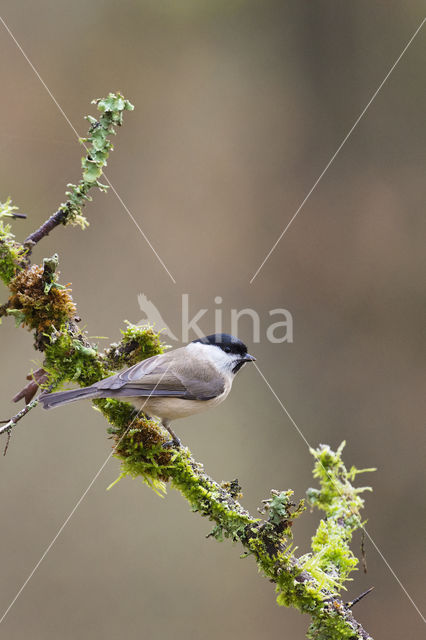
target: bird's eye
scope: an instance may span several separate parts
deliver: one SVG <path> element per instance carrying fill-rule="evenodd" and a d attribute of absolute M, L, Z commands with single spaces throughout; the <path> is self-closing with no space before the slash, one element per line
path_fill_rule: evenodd
<path fill-rule="evenodd" d="M 224 348 L 224 350 L 226 353 L 230 353 L 231 352 L 231 348 L 228 346 Z"/>

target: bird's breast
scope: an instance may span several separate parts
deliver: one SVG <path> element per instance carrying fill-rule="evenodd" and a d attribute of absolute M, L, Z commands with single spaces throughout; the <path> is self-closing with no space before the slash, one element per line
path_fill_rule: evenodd
<path fill-rule="evenodd" d="M 138 409 L 151 416 L 172 421 L 177 419 L 186 417 L 200 413 L 214 407 L 224 401 L 231 388 L 231 383 L 225 385 L 225 389 L 222 394 L 208 400 L 190 400 L 179 398 L 168 397 L 132 398 L 127 399 Z"/>

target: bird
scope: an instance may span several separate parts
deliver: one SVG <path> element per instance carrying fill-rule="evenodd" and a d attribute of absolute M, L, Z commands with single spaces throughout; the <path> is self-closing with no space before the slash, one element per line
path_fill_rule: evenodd
<path fill-rule="evenodd" d="M 248 353 L 246 345 L 236 337 L 225 333 L 216 333 L 196 339 L 184 346 L 165 353 L 150 357 L 115 375 L 103 379 L 90 386 L 78 389 L 51 393 L 44 392 L 38 397 L 44 409 L 51 409 L 72 402 L 84 399 L 112 398 L 130 402 L 138 412 L 142 411 L 147 417 L 159 419 L 172 438 L 166 445 L 180 447 L 180 440 L 171 427 L 172 421 L 202 412 L 223 402 L 229 394 L 235 376 L 247 362 L 253 362 L 257 359 Z"/>

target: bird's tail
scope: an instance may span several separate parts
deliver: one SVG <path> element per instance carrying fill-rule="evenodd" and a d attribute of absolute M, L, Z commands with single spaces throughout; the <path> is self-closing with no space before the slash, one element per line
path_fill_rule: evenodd
<path fill-rule="evenodd" d="M 89 399 L 98 397 L 99 391 L 94 386 L 80 389 L 50 393 L 45 392 L 40 395 L 39 400 L 43 405 L 43 409 L 50 409 L 72 402 L 83 399 Z"/>

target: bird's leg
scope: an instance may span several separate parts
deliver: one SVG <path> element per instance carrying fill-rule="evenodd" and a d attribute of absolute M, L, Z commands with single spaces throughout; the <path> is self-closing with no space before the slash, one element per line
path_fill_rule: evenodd
<path fill-rule="evenodd" d="M 177 435 L 174 432 L 170 426 L 170 421 L 168 420 L 164 420 L 163 419 L 162 424 L 167 431 L 169 432 L 172 437 L 172 440 L 167 442 L 163 444 L 163 447 L 167 448 L 168 447 L 175 446 L 178 448 L 182 447 L 181 446 L 181 442 Z"/>

